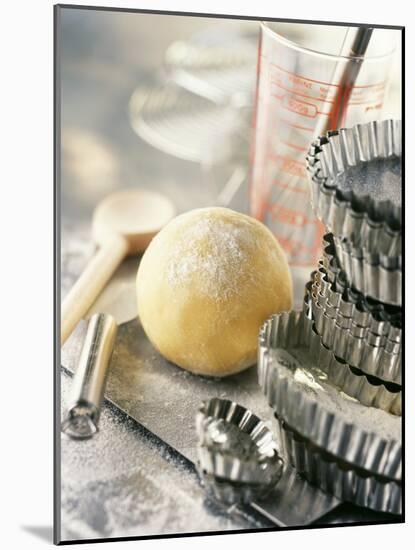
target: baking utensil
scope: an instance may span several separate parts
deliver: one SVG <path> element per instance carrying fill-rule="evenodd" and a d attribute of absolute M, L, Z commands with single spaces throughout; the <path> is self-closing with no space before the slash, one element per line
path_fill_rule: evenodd
<path fill-rule="evenodd" d="M 106 197 L 96 208 L 93 215 L 92 231 L 93 237 L 99 248 L 97 252 L 63 301 L 61 308 L 61 344 L 63 344 L 71 333 L 76 325 L 89 309 L 97 296 L 123 259 L 128 255 L 137 254 L 145 249 L 155 235 L 175 214 L 174 206 L 167 198 L 156 192 L 138 189 L 133 189 L 117 192 Z"/>
<path fill-rule="evenodd" d="M 397 336 L 393 327 L 390 334 L 380 334 L 373 332 L 369 329 L 353 322 L 353 317 L 346 317 L 339 313 L 339 308 L 331 305 L 320 291 L 320 286 L 315 281 L 316 274 L 314 274 L 311 281 L 306 285 L 306 291 L 307 297 L 306 304 L 312 315 L 315 331 L 319 336 L 323 345 L 332 351 L 334 356 L 352 367 L 358 368 L 363 373 L 373 376 L 382 381 L 400 385 L 401 381 L 401 348 L 400 335 L 398 341 L 391 339 Z"/>
<path fill-rule="evenodd" d="M 348 251 L 339 248 L 340 257 L 337 255 L 332 234 L 326 234 L 324 238 L 325 245 L 323 249 L 323 263 L 325 268 L 333 273 L 343 270 L 346 278 L 350 285 L 354 287 L 361 293 L 372 298 L 377 301 L 394 306 L 401 306 L 402 300 L 402 271 L 399 269 L 389 269 L 379 263 L 371 264 L 365 257 L 361 249 L 356 248 L 349 246 Z"/>
<path fill-rule="evenodd" d="M 129 109 L 131 125 L 136 133 L 147 142 L 164 152 L 185 160 L 196 162 L 205 162 L 214 147 L 215 162 L 225 161 L 236 149 L 231 139 L 237 139 L 237 135 L 244 136 L 249 126 L 249 115 L 242 116 L 239 109 L 217 104 L 206 98 L 195 94 L 172 83 L 157 83 L 150 87 L 138 87 L 134 92 L 130 100 Z"/>
<path fill-rule="evenodd" d="M 213 398 L 201 405 L 196 415 L 196 428 L 199 439 L 198 446 L 198 468 L 202 481 L 208 475 L 208 484 L 210 488 L 217 482 L 219 486 L 213 494 L 224 496 L 227 503 L 250 502 L 264 497 L 271 491 L 281 478 L 283 469 L 283 461 L 278 452 L 277 446 L 272 433 L 265 423 L 248 409 L 234 402 L 225 399 Z M 227 488 L 225 494 L 223 491 L 224 483 Z"/>
<path fill-rule="evenodd" d="M 335 236 L 341 239 L 346 239 L 356 247 L 364 248 L 370 253 L 396 257 L 401 255 L 401 199 L 400 194 L 402 186 L 400 171 L 402 148 L 402 129 L 400 120 L 386 120 L 357 125 L 352 128 L 344 128 L 317 139 L 310 146 L 306 160 L 311 186 L 313 207 L 318 217 Z M 354 189 L 353 182 L 357 183 Z"/>
<path fill-rule="evenodd" d="M 336 495 L 339 499 L 378 511 L 396 514 L 402 514 L 402 488 L 401 483 L 394 480 L 389 480 L 352 467 L 346 463 L 323 451 L 302 437 L 285 423 L 277 418 L 277 422 L 279 426 L 279 438 L 292 465 L 310 482 L 328 493 Z"/>
<path fill-rule="evenodd" d="M 113 317 L 107 314 L 94 314 L 89 321 L 77 369 L 72 382 L 71 397 L 61 428 L 62 432 L 73 439 L 86 439 L 91 437 L 97 432 L 101 405 L 109 366 L 115 342 L 117 331 L 117 325 Z"/>
<path fill-rule="evenodd" d="M 349 61 L 345 64 L 340 62 L 336 67 L 330 83 L 336 86 L 336 94 L 333 100 L 332 115 L 333 116 L 319 119 L 315 134 L 322 135 L 331 130 L 343 126 L 343 122 L 345 118 L 350 96 L 353 90 L 363 63 L 374 29 L 370 27 L 349 27 L 346 32 L 340 52 L 338 57 L 347 57 Z"/>
<path fill-rule="evenodd" d="M 402 283 L 401 256 L 392 257 L 384 255 L 372 254 L 368 253 L 365 248 L 354 247 L 349 241 L 345 240 L 339 241 L 334 238 L 334 245 L 339 266 L 343 269 L 350 284 L 360 292 L 376 300 L 386 303 L 401 306 L 402 300 Z"/>
<path fill-rule="evenodd" d="M 218 105 L 206 98 L 197 95 L 171 82 L 146 87 L 138 87 L 131 97 L 129 108 L 131 125 L 138 136 L 161 151 L 184 160 L 200 163 L 203 171 L 209 175 L 208 183 L 212 188 L 215 205 L 228 207 L 242 185 L 246 181 L 249 145 L 248 140 L 251 114 L 249 109 L 243 110 L 227 105 Z M 217 182 L 224 179 L 225 183 L 219 191 Z"/>
<path fill-rule="evenodd" d="M 72 403 L 82 400 L 79 396 L 89 395 L 104 396 L 110 359 L 109 351 L 114 348 L 118 326 L 137 317 L 137 307 L 135 298 L 136 280 L 135 274 L 137 262 L 135 258 L 128 258 L 118 267 L 114 276 L 98 296 L 93 305 L 88 311 L 85 317 L 88 323 L 87 333 L 79 357 L 79 364 L 73 384 L 74 397 Z M 98 421 L 102 400 L 97 397 L 94 404 L 94 416 Z M 69 430 L 73 431 L 69 421 L 73 416 L 72 408 L 68 412 L 64 431 L 70 436 Z M 96 431 L 90 422 L 89 438 L 93 436 Z M 87 375 L 83 373 L 85 364 L 88 363 Z"/>
<path fill-rule="evenodd" d="M 255 82 L 258 33 L 230 32 L 228 28 L 221 31 L 216 25 L 209 34 L 205 32 L 201 35 L 195 35 L 190 41 L 176 41 L 170 45 L 165 54 L 165 67 L 169 78 L 184 88 L 200 96 L 205 97 L 218 104 L 231 104 L 237 106 L 243 106 L 252 104 Z"/>
<path fill-rule="evenodd" d="M 347 56 L 338 55 L 340 48 L 328 52 L 325 45 L 321 46 L 321 42 L 328 29 L 318 27 L 313 36 L 317 45 L 308 48 L 306 43 L 298 43 L 288 37 L 283 24 L 262 23 L 261 31 L 255 115 L 255 133 L 251 169 L 250 202 L 251 214 L 270 227 L 287 253 L 291 267 L 314 266 L 320 254 L 323 229 L 316 217 L 309 200 L 310 193 L 304 158 L 309 148 L 310 141 L 323 130 L 337 127 L 339 116 L 343 115 L 342 124 L 351 125 L 357 122 L 365 122 L 377 117 L 385 94 L 391 51 L 377 57 L 368 54 L 357 62 L 355 50 Z M 372 33 L 371 44 L 382 40 L 382 33 L 377 29 Z M 344 94 L 347 98 L 347 110 L 341 100 Z M 346 89 L 347 81 L 353 84 Z M 361 40 L 360 45 L 365 46 L 366 42 Z"/>
<path fill-rule="evenodd" d="M 380 334 L 385 336 L 392 341 L 401 342 L 402 336 L 402 312 L 401 308 L 376 301 L 362 294 L 349 286 L 343 272 L 331 273 L 327 272 L 323 265 L 322 261 L 319 261 L 318 269 L 314 273 L 313 282 L 318 288 L 317 298 L 320 299 L 319 303 L 322 307 L 326 304 L 336 308 L 341 317 L 350 319 L 351 322 L 376 334 Z M 330 244 L 325 236 L 323 245 L 327 246 Z"/>
<path fill-rule="evenodd" d="M 402 465 L 401 446 L 401 418 L 374 407 L 368 407 L 342 393 L 337 386 L 329 381 L 326 373 L 322 371 L 310 356 L 307 339 L 307 325 L 309 321 L 302 312 L 293 311 L 272 316 L 263 326 L 260 332 L 258 356 L 258 376 L 261 387 L 275 413 L 290 426 L 294 426 L 300 435 L 331 454 L 358 468 L 364 469 L 372 473 L 400 481 Z"/>
<path fill-rule="evenodd" d="M 401 386 L 388 382 L 367 374 L 358 367 L 352 366 L 335 354 L 333 349 L 324 344 L 323 339 L 317 331 L 310 314 L 311 309 L 306 310 L 304 317 L 304 327 L 303 344 L 308 353 L 310 361 L 326 374 L 328 381 L 336 385 L 340 391 L 344 392 L 348 396 L 357 400 L 364 405 L 378 408 L 397 415 L 401 415 L 402 411 Z M 275 321 L 279 322 L 282 317 L 276 317 Z M 270 344 L 280 345 L 276 340 Z"/>

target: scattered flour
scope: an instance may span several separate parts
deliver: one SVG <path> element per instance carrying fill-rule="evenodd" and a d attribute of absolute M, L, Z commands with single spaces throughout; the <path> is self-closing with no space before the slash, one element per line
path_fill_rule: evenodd
<path fill-rule="evenodd" d="M 193 467 L 177 453 L 147 432 L 131 419 L 104 403 L 100 421 L 100 431 L 93 439 L 85 441 L 75 441 L 62 438 L 61 445 L 61 524 L 63 540 L 75 540 L 92 538 L 126 536 L 148 536 L 167 533 L 179 533 L 236 529 L 259 528 L 269 525 L 246 513 L 242 516 L 240 510 L 228 510 L 219 504 L 209 501 Z M 62 374 L 62 397 L 63 407 L 67 401 L 72 380 L 69 376 Z"/>

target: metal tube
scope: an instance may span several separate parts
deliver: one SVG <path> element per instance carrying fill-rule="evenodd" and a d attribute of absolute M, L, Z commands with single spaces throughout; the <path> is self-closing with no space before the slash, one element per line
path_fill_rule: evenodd
<path fill-rule="evenodd" d="M 89 321 L 87 331 L 78 366 L 74 376 L 70 402 L 62 426 L 62 431 L 71 438 L 80 439 L 89 438 L 98 431 L 99 416 L 110 362 L 115 342 L 118 327 L 114 318 L 107 314 L 94 314 Z"/>

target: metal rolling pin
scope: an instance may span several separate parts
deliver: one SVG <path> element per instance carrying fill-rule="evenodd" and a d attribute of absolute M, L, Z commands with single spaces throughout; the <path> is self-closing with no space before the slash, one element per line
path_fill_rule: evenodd
<path fill-rule="evenodd" d="M 70 402 L 61 427 L 63 433 L 74 439 L 87 439 L 93 436 L 98 430 L 100 411 L 109 366 L 118 329 L 115 319 L 111 315 L 99 313 L 92 316 L 89 321 L 86 335 L 80 357 L 78 367 L 75 373 L 72 385 Z"/>

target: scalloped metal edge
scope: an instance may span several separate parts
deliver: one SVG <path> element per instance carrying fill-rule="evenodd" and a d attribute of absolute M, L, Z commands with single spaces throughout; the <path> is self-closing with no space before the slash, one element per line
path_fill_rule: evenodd
<path fill-rule="evenodd" d="M 346 284 L 345 273 L 340 282 L 334 272 L 330 278 L 321 260 L 318 269 L 312 273 L 313 282 L 319 287 L 319 298 L 323 298 L 318 302 L 322 307 L 329 305 L 337 308 L 338 314 L 345 318 L 349 318 L 355 324 L 360 327 L 368 328 L 372 333 L 384 335 L 393 342 L 401 342 L 402 313 L 401 310 L 392 312 L 388 311 L 388 307 L 396 308 L 399 306 L 389 306 L 386 304 L 369 299 L 361 293 Z"/>
<path fill-rule="evenodd" d="M 310 483 L 329 493 L 343 501 L 351 502 L 356 505 L 369 508 L 376 511 L 397 514 L 402 514 L 402 491 L 401 484 L 393 480 L 385 480 L 355 469 L 347 464 L 339 462 L 336 458 L 316 447 L 302 437 L 282 421 L 277 418 L 279 429 L 280 440 L 291 463 Z"/>
<path fill-rule="evenodd" d="M 270 405 L 277 414 L 297 429 L 300 434 L 328 452 L 368 471 L 398 480 L 401 480 L 402 452 L 400 441 L 381 437 L 376 433 L 365 431 L 354 424 L 329 411 L 310 395 L 300 389 L 287 378 L 270 355 L 271 345 L 275 347 L 277 342 L 283 349 L 303 345 L 305 315 L 301 312 L 293 311 L 272 316 L 262 327 L 259 334 L 258 357 L 258 381 Z M 278 317 L 282 322 L 275 322 Z"/>
<path fill-rule="evenodd" d="M 317 307 L 322 310 L 330 317 L 335 319 L 343 329 L 349 330 L 357 337 L 362 337 L 371 334 L 391 343 L 400 345 L 402 340 L 401 313 L 386 314 L 384 309 L 375 305 L 367 307 L 367 301 L 362 303 L 360 299 L 363 295 L 349 287 L 345 287 L 339 292 L 336 288 L 336 278 L 333 274 L 333 282 L 330 282 L 328 274 L 323 266 L 317 271 L 312 272 L 311 289 Z"/>
<path fill-rule="evenodd" d="M 401 318 L 399 313 L 399 321 L 397 317 L 391 319 L 396 325 L 392 325 L 381 312 L 381 310 L 375 309 L 376 317 L 368 316 L 369 312 L 364 310 L 362 304 L 357 304 L 353 297 L 351 300 L 349 293 L 350 287 L 342 292 L 338 292 L 334 289 L 327 289 L 323 280 L 327 281 L 327 275 L 324 268 L 320 268 L 318 272 L 313 272 L 313 278 L 310 282 L 311 286 L 310 291 L 313 297 L 313 302 L 316 306 L 316 312 L 319 314 L 323 312 L 330 318 L 339 324 L 343 329 L 351 332 L 355 337 L 360 338 L 367 336 L 377 343 L 372 345 L 380 345 L 394 349 L 396 354 L 401 349 L 402 345 L 402 339 Z"/>
<path fill-rule="evenodd" d="M 386 335 L 377 335 L 371 332 L 367 327 L 363 329 L 352 322 L 344 323 L 350 319 L 342 317 L 338 309 L 334 307 L 330 308 L 326 303 L 322 305 L 317 299 L 318 287 L 310 281 L 306 285 L 306 291 L 308 298 L 308 304 L 312 311 L 315 329 L 319 336 L 323 345 L 331 350 L 336 357 L 344 361 L 352 367 L 357 368 L 367 375 L 374 376 L 382 381 L 401 385 L 401 343 L 389 340 Z M 359 333 L 355 335 L 354 331 Z"/>
<path fill-rule="evenodd" d="M 197 451 L 201 468 L 207 473 L 229 481 L 245 483 L 266 484 L 276 484 L 282 475 L 283 460 L 278 453 L 277 446 L 271 431 L 261 419 L 244 407 L 232 401 L 218 398 L 213 398 L 201 404 L 196 416 L 196 429 L 199 439 Z M 257 447 L 259 455 L 269 460 L 263 462 L 257 459 L 243 459 L 228 451 L 224 451 L 209 445 L 206 439 L 207 429 L 211 423 L 218 420 L 222 420 L 235 426 L 248 435 Z M 273 462 L 269 461 L 271 453 Z"/>
<path fill-rule="evenodd" d="M 337 174 L 358 163 L 393 156 L 401 156 L 402 150 L 401 120 L 378 121 L 330 132 L 311 143 L 306 159 L 306 166 L 311 184 L 313 207 L 318 217 L 336 236 L 348 238 L 357 246 L 364 246 L 371 252 L 394 256 L 401 256 L 401 226 L 395 228 L 386 217 L 380 220 L 373 218 L 365 205 L 369 205 L 377 211 L 396 209 L 393 205 L 384 202 L 379 204 L 372 196 L 363 197 L 347 196 L 337 189 L 333 180 Z M 396 217 L 401 219 L 401 208 Z M 355 208 L 356 200 L 359 204 L 359 209 Z"/>
<path fill-rule="evenodd" d="M 344 248 L 336 247 L 336 254 L 340 267 L 344 270 L 349 281 L 362 293 L 382 302 L 391 304 L 401 306 L 402 302 L 402 271 L 399 269 L 388 269 L 382 265 L 369 263 L 365 259 L 359 255 L 359 250 L 350 246 L 348 251 Z"/>
<path fill-rule="evenodd" d="M 353 249 L 348 254 L 341 248 L 341 259 L 337 254 L 333 239 L 333 235 L 329 233 L 323 236 L 323 263 L 326 270 L 330 269 L 334 272 L 339 270 L 343 270 L 350 285 L 354 287 L 361 293 L 383 303 L 401 306 L 402 294 L 402 274 L 401 270 L 390 270 L 378 264 L 373 265 L 368 263 L 362 258 L 353 255 Z M 338 268 L 334 266 L 338 262 Z M 328 245 L 324 246 L 325 241 Z"/>
<path fill-rule="evenodd" d="M 364 405 L 378 408 L 395 415 L 401 416 L 402 412 L 402 399 L 400 390 L 392 391 L 385 386 L 385 381 L 378 379 L 370 380 L 365 372 L 358 367 L 353 367 L 347 363 L 338 359 L 332 349 L 329 348 L 324 345 L 321 337 L 316 330 L 314 321 L 306 314 L 305 317 L 304 329 L 307 333 L 308 349 L 312 360 L 322 371 L 326 373 L 329 380 L 340 388 L 339 389 L 349 396 L 356 399 Z"/>

